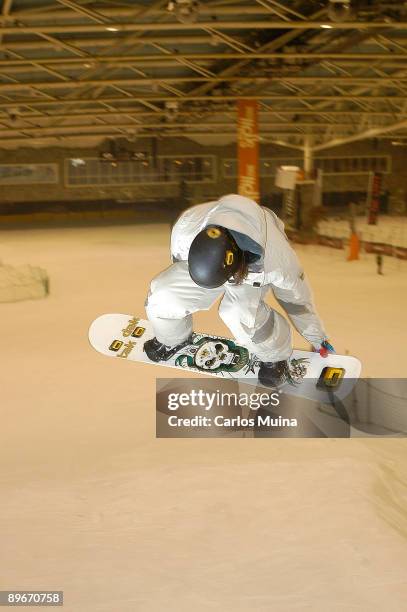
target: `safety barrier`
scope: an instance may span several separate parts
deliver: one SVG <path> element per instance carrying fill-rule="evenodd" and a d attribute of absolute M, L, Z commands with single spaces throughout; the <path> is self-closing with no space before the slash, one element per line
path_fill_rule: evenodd
<path fill-rule="evenodd" d="M 336 236 L 317 235 L 313 238 L 304 239 L 298 232 L 287 231 L 288 238 L 295 243 L 304 244 L 316 244 L 339 250 L 347 248 L 349 243 L 349 238 Z M 362 239 L 360 241 L 360 249 L 367 253 L 381 254 L 397 258 L 398 259 L 407 260 L 407 248 L 395 244 L 382 242 L 377 242 L 370 240 Z"/>

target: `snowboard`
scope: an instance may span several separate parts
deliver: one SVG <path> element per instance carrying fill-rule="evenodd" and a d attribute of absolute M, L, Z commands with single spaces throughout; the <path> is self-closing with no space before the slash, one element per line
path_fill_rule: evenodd
<path fill-rule="evenodd" d="M 245 348 L 229 338 L 203 333 L 194 333 L 190 344 L 183 346 L 166 361 L 152 362 L 143 351 L 144 342 L 155 336 L 150 322 L 132 315 L 124 314 L 103 314 L 93 321 L 89 329 L 89 340 L 92 347 L 97 351 L 107 356 L 123 360 L 146 363 L 214 376 L 225 379 L 236 379 L 247 384 L 258 386 L 257 372 L 260 366 L 260 360 Z M 343 399 L 350 392 L 361 372 L 361 364 L 355 357 L 333 354 L 323 357 L 317 352 L 294 350 L 289 361 L 290 379 L 278 387 L 281 392 L 317 400 L 325 401 L 333 392 L 338 399 Z"/>

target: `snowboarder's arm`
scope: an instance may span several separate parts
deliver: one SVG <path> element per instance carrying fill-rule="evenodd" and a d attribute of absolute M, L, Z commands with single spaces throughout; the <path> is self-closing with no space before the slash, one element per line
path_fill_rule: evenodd
<path fill-rule="evenodd" d="M 188 257 L 188 246 L 185 237 L 186 213 L 189 211 L 184 211 L 178 218 L 172 228 L 171 235 L 171 244 L 170 248 L 171 254 L 171 259 L 173 263 L 180 261 L 185 261 Z"/>
<path fill-rule="evenodd" d="M 190 246 L 193 239 L 200 229 L 200 225 L 205 212 L 209 205 L 206 204 L 194 206 L 182 212 L 176 221 L 172 228 L 171 235 L 171 256 L 174 261 L 187 261 Z"/>
<path fill-rule="evenodd" d="M 316 311 L 310 287 L 300 268 L 299 267 L 297 278 L 293 286 L 289 289 L 279 287 L 272 285 L 273 292 L 277 300 L 284 310 L 299 333 L 310 342 L 315 349 L 319 351 L 323 342 L 327 337 L 321 319 Z"/>

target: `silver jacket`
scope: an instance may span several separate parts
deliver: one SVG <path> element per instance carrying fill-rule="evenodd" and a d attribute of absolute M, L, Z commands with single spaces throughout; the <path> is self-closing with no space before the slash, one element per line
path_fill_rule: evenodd
<path fill-rule="evenodd" d="M 315 309 L 311 291 L 295 252 L 290 245 L 284 231 L 284 223 L 270 210 L 260 206 L 251 199 L 235 194 L 231 194 L 222 197 L 218 200 L 194 206 L 183 212 L 173 227 L 171 237 L 171 254 L 174 260 L 187 261 L 190 245 L 197 234 L 208 225 L 219 225 L 231 231 L 239 245 L 239 235 L 246 236 L 260 247 L 261 258 L 249 268 L 249 273 L 243 283 L 259 287 L 268 286 L 299 332 L 318 349 L 326 336 L 322 323 Z"/>

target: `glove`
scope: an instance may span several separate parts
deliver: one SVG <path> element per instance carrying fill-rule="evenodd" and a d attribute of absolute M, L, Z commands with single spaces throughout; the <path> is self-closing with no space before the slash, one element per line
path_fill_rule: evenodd
<path fill-rule="evenodd" d="M 335 349 L 326 339 L 322 341 L 320 345 L 317 345 L 313 346 L 313 351 L 318 352 L 323 358 L 327 357 L 329 353 L 335 353 Z"/>

